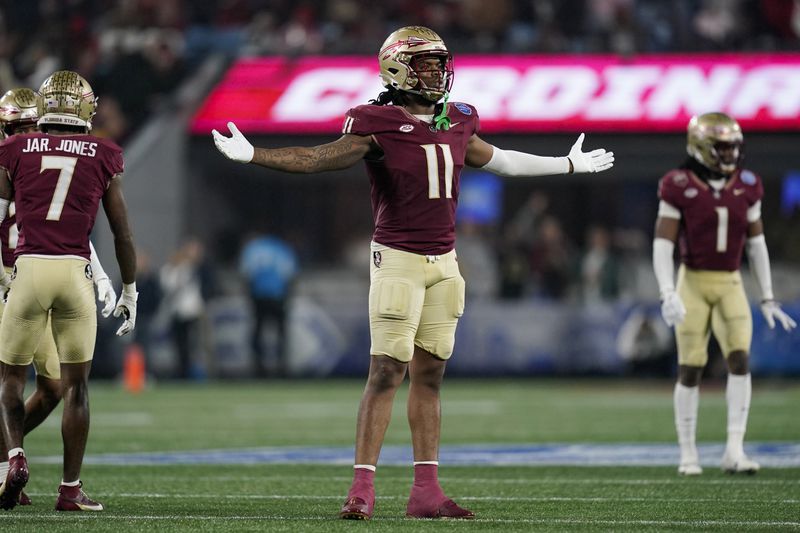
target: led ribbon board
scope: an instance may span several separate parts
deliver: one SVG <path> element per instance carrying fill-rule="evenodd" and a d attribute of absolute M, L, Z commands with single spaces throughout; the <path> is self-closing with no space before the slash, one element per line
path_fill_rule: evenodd
<path fill-rule="evenodd" d="M 628 58 L 605 56 L 455 56 L 455 82 L 450 101 L 465 101 L 478 107 L 482 131 L 495 133 L 592 132 L 683 132 L 691 115 L 719 110 L 735 117 L 746 131 L 783 131 L 800 129 L 800 54 L 716 55 L 663 55 Z M 375 57 L 311 57 L 296 59 L 269 57 L 236 61 L 193 117 L 191 132 L 205 135 L 213 128 L 226 131 L 225 123 L 232 119 L 244 133 L 283 134 L 340 133 L 346 110 L 375 98 L 382 89 Z"/>

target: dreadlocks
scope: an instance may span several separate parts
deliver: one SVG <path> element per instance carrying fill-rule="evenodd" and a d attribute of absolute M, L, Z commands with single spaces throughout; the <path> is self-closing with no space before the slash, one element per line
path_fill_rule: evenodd
<path fill-rule="evenodd" d="M 386 91 L 381 92 L 375 99 L 369 101 L 369 103 L 375 105 L 382 106 L 386 105 L 390 103 L 394 105 L 401 105 L 403 104 L 401 92 L 396 89 L 396 88 L 389 86 Z"/>

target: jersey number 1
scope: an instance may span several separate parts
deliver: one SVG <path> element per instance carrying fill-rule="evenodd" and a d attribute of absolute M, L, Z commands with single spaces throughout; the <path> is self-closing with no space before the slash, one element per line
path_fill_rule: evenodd
<path fill-rule="evenodd" d="M 54 156 L 42 156 L 40 173 L 46 170 L 56 169 L 60 171 L 53 195 L 46 218 L 46 220 L 53 221 L 58 221 L 60 219 L 67 195 L 73 176 L 75 167 L 78 159 L 74 157 Z"/>
<path fill-rule="evenodd" d="M 716 251 L 720 253 L 723 253 L 727 251 L 728 221 L 728 207 L 716 207 L 715 210 L 717 214 L 718 222 L 717 228 Z"/>
<path fill-rule="evenodd" d="M 424 149 L 426 157 L 428 178 L 428 189 L 429 199 L 440 199 L 440 183 L 438 157 L 436 147 L 441 148 L 444 164 L 445 198 L 452 198 L 453 166 L 453 160 L 449 144 L 426 144 L 420 146 Z"/>

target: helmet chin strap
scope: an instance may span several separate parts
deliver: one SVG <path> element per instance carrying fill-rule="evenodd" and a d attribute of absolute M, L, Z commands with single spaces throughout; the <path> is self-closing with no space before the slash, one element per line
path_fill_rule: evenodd
<path fill-rule="evenodd" d="M 451 121 L 447 114 L 447 105 L 449 98 L 449 93 L 445 91 L 441 110 L 439 114 L 434 117 L 434 126 L 436 130 L 441 130 L 448 131 L 450 126 Z"/>

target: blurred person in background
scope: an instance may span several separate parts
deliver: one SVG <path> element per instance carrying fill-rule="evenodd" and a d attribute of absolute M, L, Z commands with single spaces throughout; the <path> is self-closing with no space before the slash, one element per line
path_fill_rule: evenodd
<path fill-rule="evenodd" d="M 675 327 L 679 368 L 674 394 L 675 423 L 680 447 L 679 475 L 700 475 L 702 471 L 695 441 L 701 376 L 708 361 L 708 344 L 712 331 L 720 346 L 728 366 L 726 394 L 727 408 L 727 442 L 721 466 L 728 473 L 756 473 L 761 466 L 746 455 L 743 446 L 752 392 L 749 364 L 749 352 L 752 335 L 752 317 L 739 270 L 743 251 L 746 247 L 750 266 L 761 289 L 761 310 L 769 327 L 774 328 L 777 320 L 787 332 L 796 326 L 795 321 L 785 313 L 774 299 L 769 258 L 761 216 L 762 182 L 759 176 L 743 167 L 743 135 L 739 123 L 727 114 L 714 112 L 693 117 L 687 127 L 687 159 L 679 168 L 669 171 L 660 181 L 658 193 L 660 201 L 653 245 L 653 265 L 662 301 L 661 311 L 666 324 Z M 676 241 L 680 241 L 680 266 L 676 288 L 674 281 L 673 251 Z"/>
<path fill-rule="evenodd" d="M 137 286 L 139 294 L 137 310 L 138 310 L 137 326 L 134 332 L 134 341 L 141 346 L 146 362 L 146 369 L 149 365 L 152 349 L 152 324 L 162 300 L 162 290 L 158 272 L 153 266 L 150 254 L 138 248 L 137 253 Z"/>
<path fill-rule="evenodd" d="M 125 317 L 116 334 L 125 335 L 134 329 L 136 316 L 135 253 L 121 186 L 123 167 L 122 150 L 112 142 L 89 135 L 98 100 L 87 81 L 73 71 L 60 71 L 53 74 L 41 85 L 37 99 L 40 133 L 14 136 L 0 146 L 0 220 L 4 219 L 11 199 L 15 200 L 17 224 L 22 237 L 18 243 L 12 276 L 14 280 L 0 327 L 0 416 L 5 443 L 8 447 L 9 468 L 0 493 L 0 508 L 11 509 L 16 505 L 29 476 L 23 445 L 25 418 L 23 396 L 28 368 L 45 333 L 50 318 L 60 366 L 64 406 L 61 428 L 64 449 L 63 472 L 55 508 L 60 511 L 103 511 L 103 505 L 90 499 L 81 489 L 80 473 L 89 429 L 88 379 L 96 340 L 97 325 L 89 235 L 93 227 L 101 200 L 112 231 L 123 284 L 122 293 L 113 315 Z"/>
<path fill-rule="evenodd" d="M 285 376 L 287 369 L 287 316 L 292 287 L 298 272 L 298 262 L 295 252 L 289 244 L 277 236 L 263 232 L 251 235 L 243 247 L 240 256 L 240 271 L 246 280 L 255 316 L 255 321 L 252 337 L 252 345 L 254 361 L 254 371 L 258 377 L 266 377 L 270 374 L 267 364 L 267 350 L 265 349 L 263 336 L 265 324 L 271 324 L 275 327 L 277 338 L 272 355 L 275 366 L 275 376 Z"/>
<path fill-rule="evenodd" d="M 61 400 L 61 386 L 59 360 L 49 317 L 42 339 L 34 354 L 33 365 L 36 376 L 36 386 L 34 391 L 25 402 L 24 434 L 26 435 L 44 421 L 55 408 Z M 39 117 L 36 93 L 28 88 L 18 88 L 7 91 L 0 99 L 0 137 L 6 139 L 18 134 L 38 132 L 37 122 Z M 12 200 L 8 206 L 7 215 L 0 224 L 0 247 L 5 276 L 11 275 L 15 260 L 15 251 L 20 238 L 19 230 L 17 225 L 15 204 Z M 90 242 L 90 252 L 93 278 L 98 290 L 98 300 L 104 302 L 103 316 L 108 317 L 113 310 L 116 300 L 116 294 Z M 9 461 L 0 461 L 0 485 L 4 481 L 9 468 Z M 0 458 L 5 458 L 8 451 L 1 431 L 0 434 Z M 29 505 L 31 501 L 24 492 L 20 492 L 19 505 Z M 0 317 L 4 309 L 6 303 L 0 299 Z"/>
<path fill-rule="evenodd" d="M 492 246 L 491 238 L 483 225 L 477 221 L 464 218 L 458 222 L 459 246 L 458 250 L 459 266 L 459 271 L 467 282 L 466 289 L 467 298 L 490 299 L 497 297 L 498 292 L 499 272 L 496 249 Z"/>
<path fill-rule="evenodd" d="M 209 266 L 205 260 L 205 252 L 203 244 L 197 238 L 189 238 L 175 251 L 167 262 L 161 267 L 159 277 L 164 311 L 170 319 L 170 333 L 175 346 L 177 361 L 175 376 L 180 379 L 196 378 L 199 367 L 194 355 L 200 345 L 201 333 L 199 326 L 205 312 L 205 301 L 213 283 Z"/>
<path fill-rule="evenodd" d="M 616 300 L 619 296 L 619 264 L 611 244 L 611 236 L 609 230 L 600 226 L 593 225 L 588 229 L 586 248 L 581 258 L 579 266 L 580 288 L 582 300 L 587 304 L 604 302 Z"/>
<path fill-rule="evenodd" d="M 499 253 L 500 269 L 500 297 L 504 299 L 521 299 L 524 295 L 531 276 L 530 257 L 531 251 L 536 241 L 539 227 L 542 221 L 548 214 L 550 199 L 543 191 L 533 191 L 507 225 L 502 237 L 503 244 Z"/>
<path fill-rule="evenodd" d="M 553 300 L 562 300 L 569 296 L 577 255 L 573 245 L 565 234 L 560 220 L 552 215 L 547 215 L 541 221 L 529 257 L 531 274 L 536 283 L 536 294 L 543 298 Z"/>
<path fill-rule="evenodd" d="M 368 105 L 357 106 L 346 113 L 342 137 L 331 143 L 315 147 L 256 148 L 229 122 L 231 138 L 212 131 L 217 148 L 229 159 L 294 173 L 306 173 L 346 169 L 364 159 L 371 182 L 373 215 L 375 226 L 371 248 L 371 283 L 369 301 L 371 345 L 369 374 L 359 409 L 356 434 L 354 479 L 340 516 L 346 519 L 370 519 L 374 506 L 374 477 L 394 398 L 407 373 L 410 377 L 408 416 L 413 442 L 414 481 L 405 514 L 414 518 L 474 518 L 474 513 L 457 505 L 443 493 L 438 480 L 438 458 L 440 438 L 440 390 L 446 366 L 454 347 L 456 326 L 464 311 L 465 287 L 455 256 L 455 217 L 461 169 L 467 165 L 505 176 L 531 176 L 603 171 L 613 166 L 613 154 L 601 149 L 582 152 L 582 133 L 566 157 L 545 157 L 497 148 L 480 139 L 477 109 L 468 104 L 448 101 L 453 77 L 452 57 L 439 35 L 424 26 L 408 26 L 395 31 L 385 40 L 378 57 L 384 90 Z"/>

